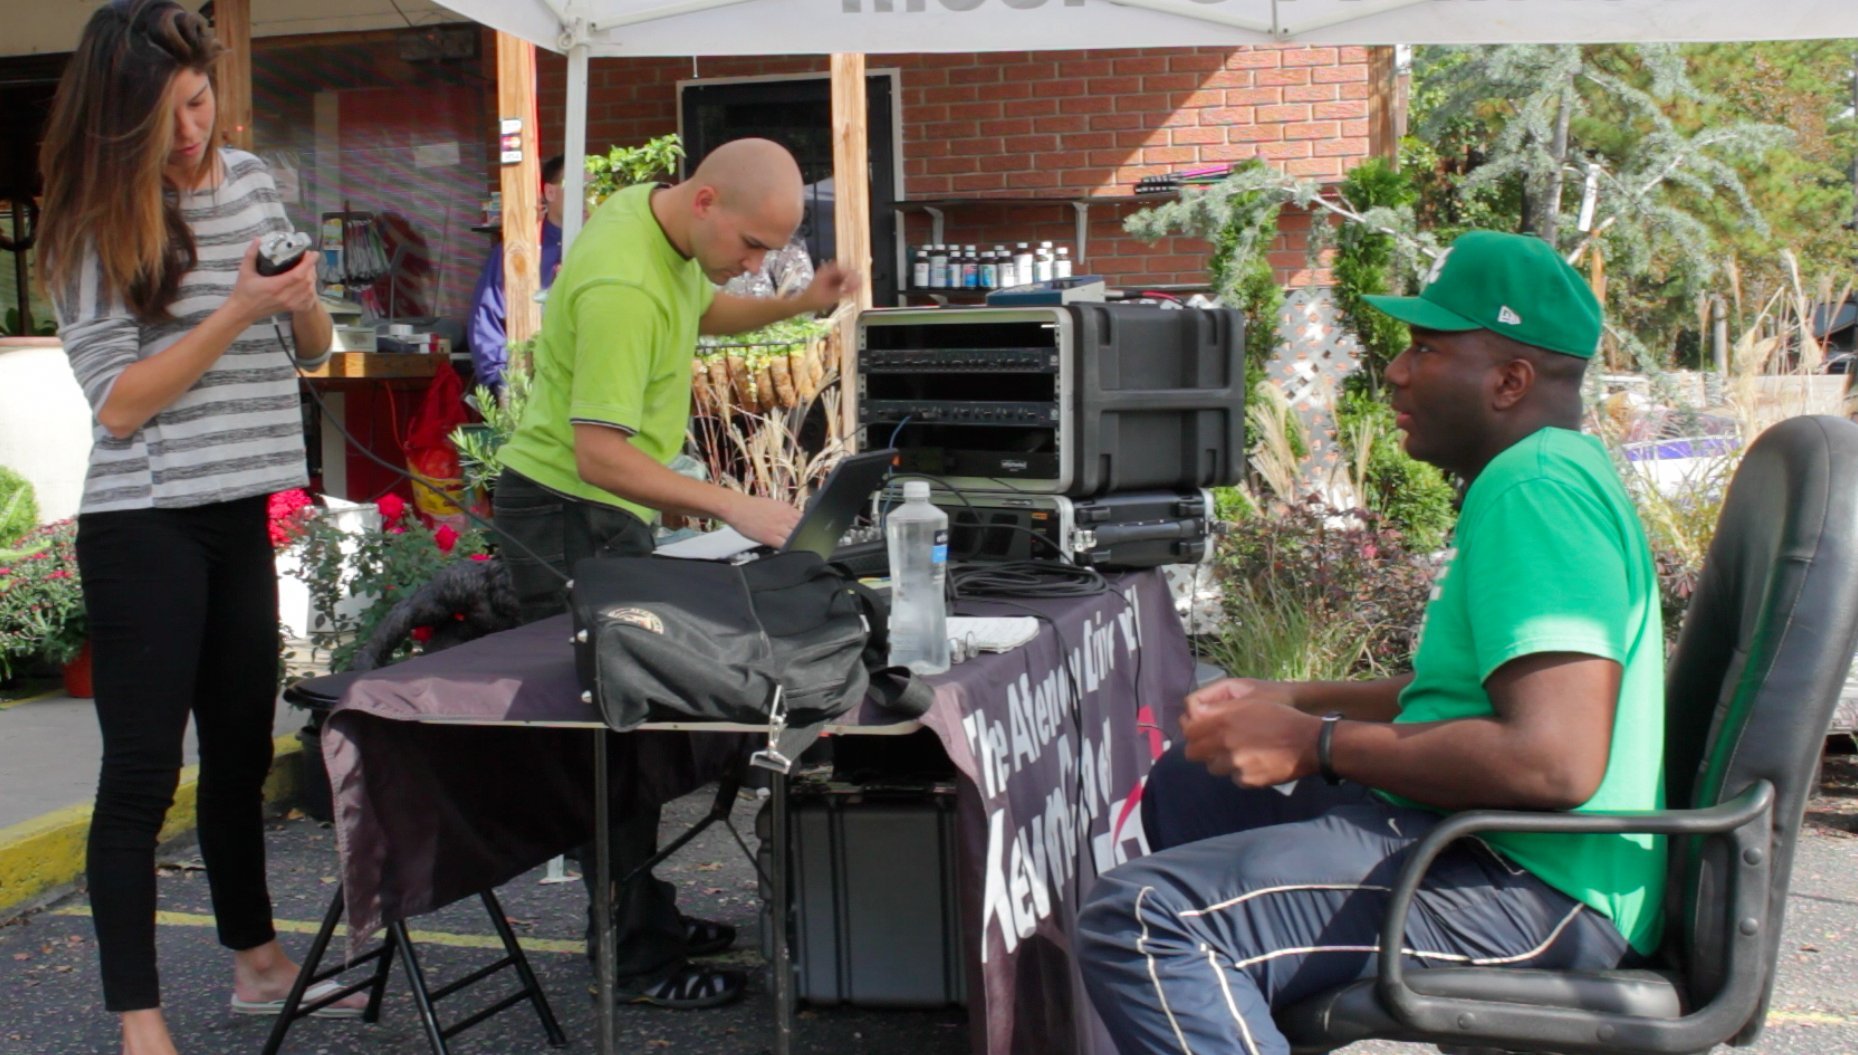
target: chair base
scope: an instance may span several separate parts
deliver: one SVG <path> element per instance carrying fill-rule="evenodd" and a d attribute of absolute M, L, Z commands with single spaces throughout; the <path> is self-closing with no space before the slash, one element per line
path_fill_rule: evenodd
<path fill-rule="evenodd" d="M 520 1003 L 529 1002 L 541 1020 L 549 1045 L 560 1049 L 568 1042 L 493 892 L 484 890 L 480 897 L 505 950 L 504 957 L 438 989 L 430 989 L 404 921 L 392 923 L 380 944 L 368 953 L 324 971 L 318 971 L 345 909 L 343 888 L 338 886 L 305 962 L 263 1049 L 263 1055 L 277 1055 L 292 1024 L 323 1006 L 365 990 L 370 995 L 361 1020 L 376 1023 L 393 959 L 400 956 L 432 1055 L 450 1055 L 448 1039 Z M 516 992 L 452 1025 L 445 1026 L 437 1017 L 436 1004 L 441 1000 L 473 986 L 505 969 L 515 970 L 520 984 Z M 362 981 L 345 985 L 305 1007 L 303 998 L 310 986 L 345 974 L 372 963 L 371 974 Z"/>

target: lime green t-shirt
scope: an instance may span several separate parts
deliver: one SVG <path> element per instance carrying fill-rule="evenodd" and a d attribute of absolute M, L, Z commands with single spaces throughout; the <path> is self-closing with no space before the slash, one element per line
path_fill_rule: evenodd
<path fill-rule="evenodd" d="M 1607 768 L 1601 786 L 1579 812 L 1657 809 L 1663 807 L 1664 684 L 1662 624 L 1654 568 L 1643 527 L 1603 446 L 1589 435 L 1546 427 L 1503 451 L 1476 477 L 1465 496 L 1453 543 L 1440 567 L 1414 659 L 1415 676 L 1400 696 L 1400 722 L 1434 722 L 1493 714 L 1485 682 L 1503 664 L 1523 656 L 1548 652 L 1584 653 L 1617 661 L 1623 669 Z M 1649 835 L 1563 835 L 1490 833 L 1485 840 L 1510 860 L 1611 919 L 1636 950 L 1650 954 L 1660 940 L 1665 863 L 1664 839 Z M 1420 805 L 1389 794 L 1392 801 Z"/>
<path fill-rule="evenodd" d="M 700 319 L 713 301 L 714 289 L 695 260 L 683 257 L 668 239 L 649 208 L 653 185 L 640 185 L 616 193 L 596 211 L 568 251 L 550 291 L 533 357 L 533 382 L 523 418 L 502 452 L 505 465 L 551 490 L 585 500 L 625 508 L 649 522 L 657 512 L 583 481 L 574 456 L 573 429 L 577 422 L 617 427 L 631 434 L 632 445 L 665 464 L 684 447 L 691 397 L 691 370 Z"/>

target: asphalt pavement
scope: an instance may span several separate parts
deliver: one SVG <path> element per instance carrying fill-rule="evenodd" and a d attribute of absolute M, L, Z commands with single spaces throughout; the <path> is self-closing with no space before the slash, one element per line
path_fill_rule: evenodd
<path fill-rule="evenodd" d="M 1748 1051 L 1760 1055 L 1858 1055 L 1858 773 L 1858 762 L 1846 755 L 1828 765 L 1826 794 L 1814 803 L 1796 861 L 1776 993 L 1767 1033 Z M 0 923 L 0 1055 L 100 1055 L 114 1052 L 114 1020 L 101 1009 L 94 937 L 81 891 L 27 916 Z M 752 868 L 724 832 L 712 828 L 660 871 L 680 887 L 685 911 L 735 924 L 743 931 L 736 949 L 718 959 L 752 969 L 751 994 L 735 1007 L 691 1013 L 629 1007 L 620 1012 L 621 1050 L 649 1055 L 748 1055 L 769 1050 L 772 1000 L 760 967 L 756 881 Z M 159 878 L 163 983 L 170 1019 L 188 1055 L 252 1055 L 262 1048 L 270 1022 L 229 1013 L 229 959 L 214 941 L 206 882 L 194 849 L 166 853 Z M 580 882 L 549 884 L 540 869 L 505 885 L 499 895 L 571 1040 L 567 1053 L 596 1051 L 597 1030 L 581 939 L 585 899 Z M 963 1010 L 903 1011 L 837 1007 L 803 1009 L 794 1050 L 821 1055 L 960 1055 L 968 1050 L 968 1024 Z M 288 947 L 301 956 L 334 891 L 336 854 L 330 828 L 296 816 L 276 821 L 268 833 L 276 913 Z M 284 1051 L 306 1055 L 377 1055 L 426 1052 L 404 977 L 395 969 L 381 1023 L 307 1020 L 294 1026 Z M 469 901 L 416 920 L 420 955 L 435 985 L 467 973 L 497 956 L 482 904 Z M 518 1007 L 455 1039 L 458 1054 L 549 1052 L 533 1013 Z M 675 803 L 666 813 L 667 830 L 680 829 L 709 807 L 707 790 Z M 1417 1055 L 1430 1047 L 1374 1042 L 1349 1047 L 1347 1055 Z M 500 984 L 488 982 L 482 994 L 467 993 L 441 1005 L 442 1015 L 453 1021 Z M 737 824 L 748 831 L 754 803 L 743 802 Z"/>

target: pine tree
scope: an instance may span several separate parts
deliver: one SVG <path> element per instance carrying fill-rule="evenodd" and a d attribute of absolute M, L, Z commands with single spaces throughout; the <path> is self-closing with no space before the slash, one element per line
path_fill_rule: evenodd
<path fill-rule="evenodd" d="M 1712 102 L 1692 81 L 1682 49 L 1668 45 L 1515 45 L 1502 47 L 1421 49 L 1415 72 L 1427 110 L 1414 122 L 1418 133 L 1475 152 L 1476 161 L 1455 184 L 1455 193 L 1470 203 L 1503 202 L 1506 186 L 1516 207 L 1506 226 L 1499 211 L 1487 210 L 1486 222 L 1542 236 L 1579 265 L 1603 272 L 1616 334 L 1657 335 L 1653 347 L 1669 345 L 1672 333 L 1694 315 L 1695 298 L 1715 276 L 1722 253 L 1715 232 L 1723 217 L 1766 238 L 1768 223 L 1743 179 L 1747 168 L 1794 139 L 1786 128 L 1722 109 L 1708 122 L 1675 120 Z M 1587 230 L 1578 229 L 1584 190 L 1591 180 L 1597 205 Z"/>

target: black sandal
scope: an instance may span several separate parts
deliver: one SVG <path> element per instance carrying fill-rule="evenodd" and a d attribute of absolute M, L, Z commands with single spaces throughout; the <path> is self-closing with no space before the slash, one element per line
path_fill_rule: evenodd
<path fill-rule="evenodd" d="M 682 917 L 686 944 L 686 954 L 692 958 L 717 954 L 732 948 L 737 936 L 737 929 L 729 924 L 690 917 Z"/>
<path fill-rule="evenodd" d="M 733 1002 L 741 998 L 745 992 L 746 975 L 742 971 L 713 969 L 687 964 L 661 983 L 618 996 L 620 1000 L 636 1004 L 644 1004 L 675 1009 L 694 1009 L 714 1007 Z"/>

